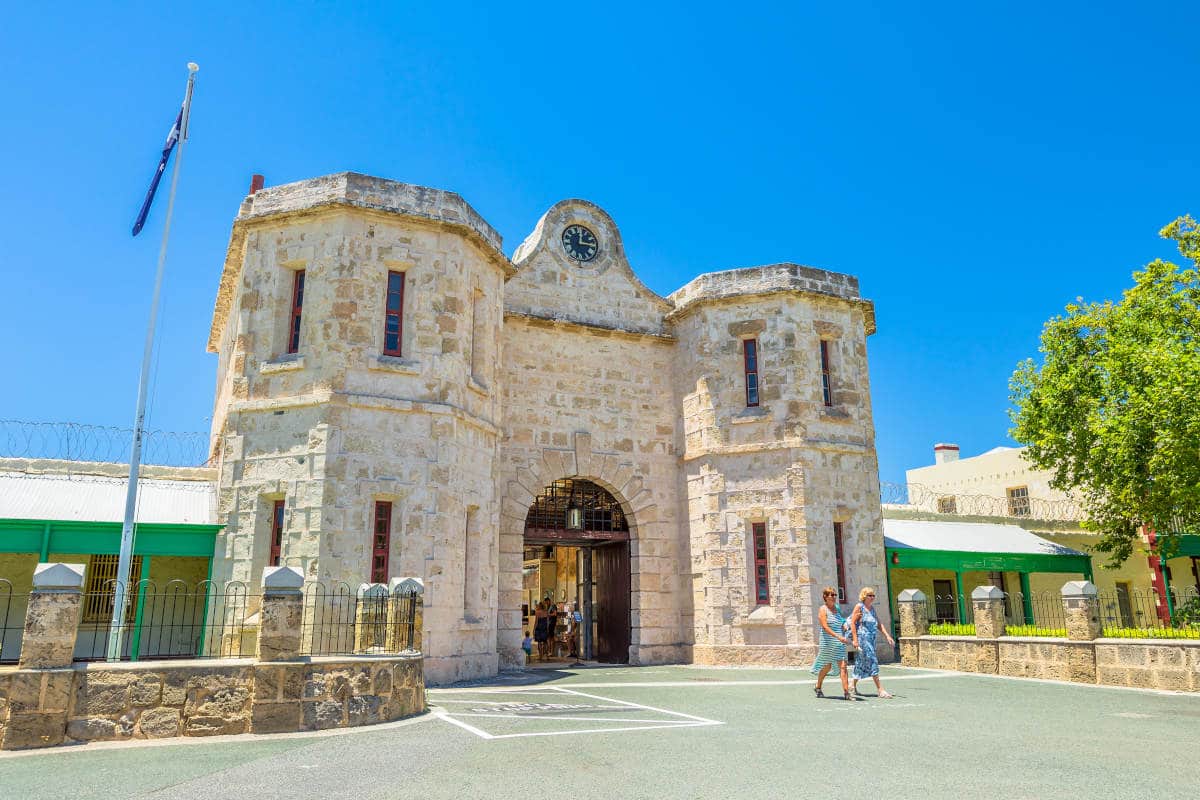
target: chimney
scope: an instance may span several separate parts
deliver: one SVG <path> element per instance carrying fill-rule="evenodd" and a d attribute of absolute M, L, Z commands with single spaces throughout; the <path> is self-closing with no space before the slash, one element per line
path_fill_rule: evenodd
<path fill-rule="evenodd" d="M 959 445 L 950 443 L 937 443 L 934 447 L 935 464 L 943 464 L 959 460 Z"/>
<path fill-rule="evenodd" d="M 263 175 L 259 174 L 253 174 L 249 192 L 250 196 L 251 195 L 264 188 L 265 179 Z"/>

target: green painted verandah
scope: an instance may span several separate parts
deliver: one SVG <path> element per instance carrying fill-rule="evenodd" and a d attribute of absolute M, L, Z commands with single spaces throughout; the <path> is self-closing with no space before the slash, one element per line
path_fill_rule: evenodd
<path fill-rule="evenodd" d="M 1028 585 L 1028 574 L 1033 572 L 1082 574 L 1087 581 L 1093 580 L 1091 557 L 1086 555 L 1012 553 L 993 553 L 941 550 L 930 550 L 907 547 L 885 547 L 885 559 L 889 597 L 893 601 L 891 574 L 893 569 L 927 569 L 952 571 L 955 575 L 959 619 L 966 619 L 966 612 L 962 574 L 971 571 L 1019 572 L 1021 576 L 1024 612 L 1026 619 L 1033 620 L 1033 611 Z"/>
<path fill-rule="evenodd" d="M 54 520 L 0 519 L 0 553 L 24 553 L 37 554 L 40 562 L 47 562 L 53 553 L 65 553 L 95 555 L 117 555 L 120 549 L 121 523 Z M 134 555 L 144 556 L 140 579 L 148 579 L 151 557 L 197 557 L 206 559 L 210 578 L 217 534 L 224 526 L 218 525 L 155 523 L 138 523 L 135 530 Z M 145 594 L 139 591 L 135 614 L 131 645 L 131 660 L 137 660 L 142 631 Z"/>

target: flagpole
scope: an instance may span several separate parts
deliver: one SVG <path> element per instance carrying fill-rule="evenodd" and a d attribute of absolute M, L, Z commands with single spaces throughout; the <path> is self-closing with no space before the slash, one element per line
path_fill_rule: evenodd
<path fill-rule="evenodd" d="M 190 109 L 197 64 L 189 62 L 187 66 L 189 73 L 184 99 L 179 133 L 152 297 L 150 314 L 144 347 L 138 391 L 125 506 L 117 573 L 107 647 L 107 660 L 120 661 L 122 646 L 122 633 L 129 597 L 128 588 L 133 578 L 130 574 L 133 547 L 139 471 L 143 439 L 148 385 L 172 214 L 189 125 Z"/>

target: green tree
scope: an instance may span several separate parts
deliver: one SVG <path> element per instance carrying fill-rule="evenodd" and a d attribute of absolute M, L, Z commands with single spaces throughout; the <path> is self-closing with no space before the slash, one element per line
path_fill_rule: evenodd
<path fill-rule="evenodd" d="M 1161 237 L 1175 241 L 1181 254 L 1191 263 L 1185 267 L 1157 259 L 1133 275 L 1134 284 L 1118 302 L 1084 303 L 1081 298 L 1045 324 L 1040 341 L 1041 366 L 1029 359 L 1019 365 L 1010 382 L 1014 439 L 1027 446 L 1026 457 L 1036 467 L 1052 471 L 1052 487 L 1072 491 L 1084 507 L 1086 527 L 1101 534 L 1098 549 L 1109 554 L 1109 564 L 1118 564 L 1130 557 L 1140 523 L 1151 525 L 1159 534 L 1161 553 L 1171 554 L 1181 528 L 1195 530 L 1200 518 L 1200 232 L 1191 216 L 1183 216 L 1161 230 Z"/>

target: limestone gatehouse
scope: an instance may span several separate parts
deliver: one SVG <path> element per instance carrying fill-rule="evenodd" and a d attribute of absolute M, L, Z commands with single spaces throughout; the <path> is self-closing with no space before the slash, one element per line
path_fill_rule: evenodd
<path fill-rule="evenodd" d="M 859 586 L 884 583 L 880 499 L 865 340 L 875 329 L 874 311 L 852 276 L 786 263 L 706 273 L 664 298 L 647 288 L 633 273 L 614 219 L 593 203 L 570 198 L 548 209 L 510 260 L 497 233 L 459 194 L 344 172 L 266 189 L 257 180 L 235 219 L 217 296 L 207 349 L 219 355 L 212 432 L 218 491 L 214 579 L 255 581 L 270 563 L 298 567 L 309 580 L 358 583 L 409 574 L 425 580 L 425 670 L 434 683 L 491 674 L 526 663 L 522 639 L 538 625 L 538 604 L 549 596 L 572 655 L 614 663 L 799 664 L 812 660 L 821 586 L 839 586 L 856 600 Z"/>

